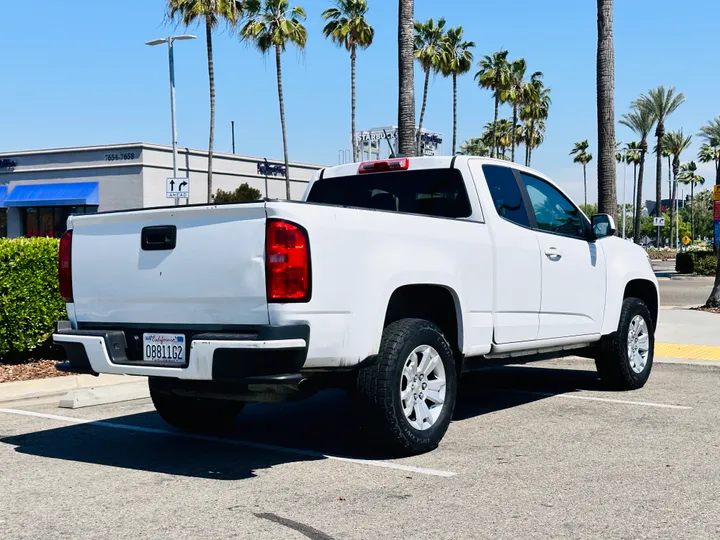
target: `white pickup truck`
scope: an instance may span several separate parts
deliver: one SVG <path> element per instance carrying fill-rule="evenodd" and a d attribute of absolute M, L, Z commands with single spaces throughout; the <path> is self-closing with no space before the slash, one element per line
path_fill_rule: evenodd
<path fill-rule="evenodd" d="M 616 388 L 633 389 L 643 386 L 651 370 L 659 301 L 657 282 L 643 249 L 614 236 L 614 223 L 608 215 L 588 217 L 544 175 L 516 164 L 492 159 L 459 156 L 384 160 L 324 169 L 310 182 L 302 202 L 268 200 L 249 203 L 159 208 L 69 217 L 67 233 L 61 239 L 59 261 L 60 290 L 66 301 L 69 320 L 59 324 L 53 340 L 66 348 L 67 360 L 58 369 L 84 373 L 109 373 L 148 376 L 152 399 L 161 417 L 183 430 L 217 429 L 231 425 L 245 402 L 292 399 L 335 384 L 351 389 L 381 445 L 405 455 L 435 448 L 448 428 L 455 406 L 458 376 L 468 368 L 499 362 L 514 363 L 573 354 L 594 358 L 601 379 Z"/>

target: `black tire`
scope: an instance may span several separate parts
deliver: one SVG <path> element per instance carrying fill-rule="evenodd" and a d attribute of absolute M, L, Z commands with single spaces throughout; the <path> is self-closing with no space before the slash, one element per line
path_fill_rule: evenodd
<path fill-rule="evenodd" d="M 149 378 L 150 395 L 157 412 L 166 422 L 182 431 L 196 433 L 214 433 L 226 431 L 232 427 L 238 415 L 244 406 L 244 402 L 217 399 L 197 398 L 179 395 L 169 392 L 166 388 L 160 389 L 154 384 L 153 378 Z"/>
<path fill-rule="evenodd" d="M 390 324 L 385 328 L 376 362 L 360 370 L 358 377 L 357 397 L 367 426 L 372 432 L 373 442 L 383 450 L 395 455 L 412 455 L 429 451 L 436 448 L 448 429 L 455 407 L 457 388 L 457 374 L 452 349 L 438 327 L 428 321 L 419 319 L 403 319 Z M 434 424 L 423 430 L 415 429 L 403 412 L 401 397 L 401 385 L 403 369 L 413 350 L 421 345 L 429 345 L 437 351 L 444 367 L 446 384 L 443 407 Z"/>
<path fill-rule="evenodd" d="M 616 332 L 603 338 L 596 360 L 597 372 L 603 383 L 610 388 L 618 390 L 632 390 L 642 388 L 648 379 L 652 368 L 654 353 L 654 325 L 649 309 L 640 299 L 630 297 L 623 301 L 618 328 Z M 644 367 L 639 373 L 632 368 L 628 351 L 628 338 L 631 323 L 636 316 L 643 317 L 648 330 L 649 342 L 648 358 Z"/>

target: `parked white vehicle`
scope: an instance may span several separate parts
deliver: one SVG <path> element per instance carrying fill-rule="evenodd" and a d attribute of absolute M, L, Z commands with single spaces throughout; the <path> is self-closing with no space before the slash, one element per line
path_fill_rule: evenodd
<path fill-rule="evenodd" d="M 465 370 L 488 363 L 525 361 L 574 354 L 595 358 L 600 378 L 618 389 L 642 388 L 651 370 L 659 301 L 657 282 L 644 250 L 616 237 L 613 220 L 604 214 L 589 219 L 548 178 L 530 169 L 506 161 L 460 156 L 387 160 L 326 168 L 310 183 L 302 202 L 269 200 L 249 203 L 161 208 L 70 217 L 60 250 L 60 289 L 67 302 L 69 321 L 59 325 L 53 340 L 67 349 L 68 361 L 58 369 L 87 373 L 111 373 L 149 376 L 151 396 L 162 418 L 186 431 L 231 425 L 245 402 L 291 399 L 330 385 L 344 385 L 356 394 L 380 442 L 401 454 L 423 452 L 436 446 L 448 428 L 455 406 L 458 376 Z"/>

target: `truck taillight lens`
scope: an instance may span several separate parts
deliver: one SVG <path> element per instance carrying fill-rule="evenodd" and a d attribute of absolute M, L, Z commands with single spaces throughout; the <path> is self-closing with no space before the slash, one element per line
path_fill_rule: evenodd
<path fill-rule="evenodd" d="M 266 230 L 266 273 L 267 295 L 269 302 L 298 302 L 309 301 L 311 292 L 309 248 L 307 233 L 303 228 L 295 224 L 281 220 L 268 220 Z"/>
<path fill-rule="evenodd" d="M 59 289 L 60 294 L 66 303 L 73 303 L 73 297 L 72 281 L 71 258 L 72 230 L 64 233 L 60 240 L 58 262 L 58 267 Z"/>

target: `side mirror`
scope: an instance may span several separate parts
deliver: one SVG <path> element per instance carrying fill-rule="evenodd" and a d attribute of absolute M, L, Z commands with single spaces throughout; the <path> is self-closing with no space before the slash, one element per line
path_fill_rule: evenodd
<path fill-rule="evenodd" d="M 615 235 L 616 231 L 616 228 L 614 220 L 611 215 L 605 214 L 592 215 L 591 221 L 594 238 L 598 239 Z"/>

